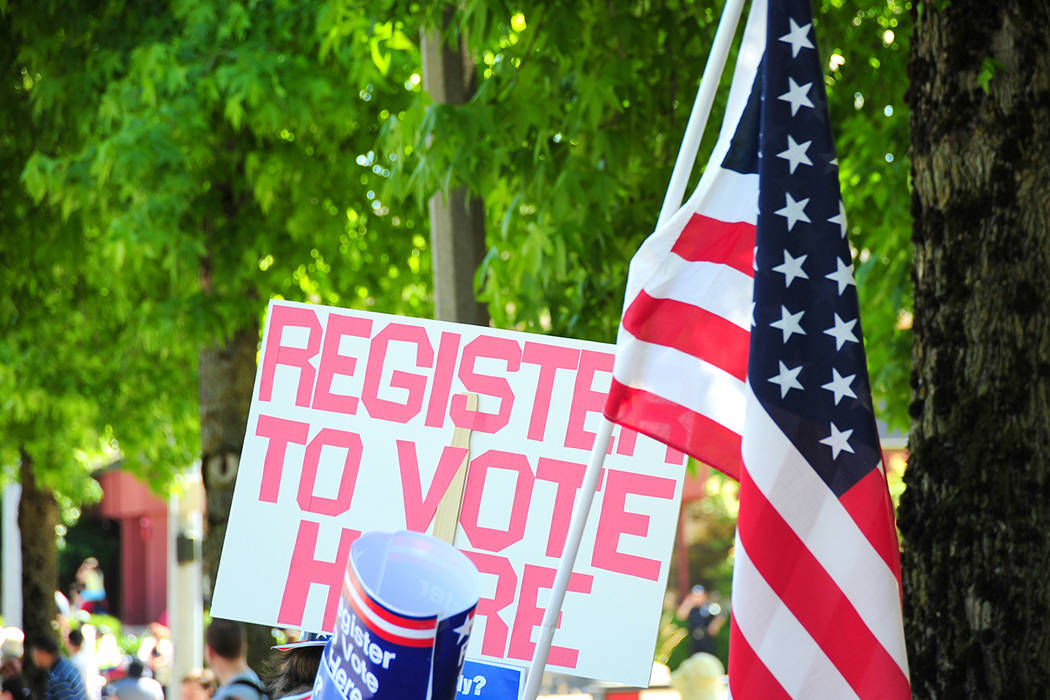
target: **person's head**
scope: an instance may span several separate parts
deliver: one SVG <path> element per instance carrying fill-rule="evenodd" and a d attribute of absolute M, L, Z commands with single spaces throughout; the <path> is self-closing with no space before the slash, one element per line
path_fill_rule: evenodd
<path fill-rule="evenodd" d="M 331 635 L 320 633 L 306 633 L 300 640 L 275 646 L 268 663 L 271 670 L 267 683 L 267 691 L 270 697 L 277 698 L 306 692 L 313 687 L 324 649 Z"/>
<path fill-rule="evenodd" d="M 78 628 L 74 628 L 68 633 L 67 638 L 70 647 L 73 651 L 77 651 L 83 646 L 84 639 L 82 631 Z"/>
<path fill-rule="evenodd" d="M 226 619 L 216 618 L 211 621 L 206 631 L 206 642 L 209 655 L 215 655 L 227 661 L 237 661 L 243 658 L 246 652 L 246 632 L 242 623 Z"/>
<path fill-rule="evenodd" d="M 146 626 L 150 635 L 157 639 L 166 639 L 170 637 L 170 630 L 160 622 L 155 621 Z"/>
<path fill-rule="evenodd" d="M 135 678 L 141 678 L 143 675 L 145 667 L 143 661 L 134 656 L 129 662 L 127 672 L 128 677 Z"/>
<path fill-rule="evenodd" d="M 4 678 L 22 674 L 22 662 L 24 651 L 24 634 L 21 629 L 14 627 L 3 628 L 3 640 L 0 644 L 0 675 Z"/>
<path fill-rule="evenodd" d="M 25 700 L 27 695 L 24 683 L 20 675 L 14 675 L 16 676 L 6 677 L 0 683 L 0 700 Z"/>
<path fill-rule="evenodd" d="M 213 670 L 204 668 L 192 670 L 182 678 L 181 685 L 180 700 L 209 700 L 218 688 L 218 680 Z"/>
<path fill-rule="evenodd" d="M 59 655 L 59 646 L 57 640 L 51 635 L 47 634 L 44 634 L 31 638 L 28 645 L 34 665 L 40 668 L 49 669 L 53 666 Z"/>

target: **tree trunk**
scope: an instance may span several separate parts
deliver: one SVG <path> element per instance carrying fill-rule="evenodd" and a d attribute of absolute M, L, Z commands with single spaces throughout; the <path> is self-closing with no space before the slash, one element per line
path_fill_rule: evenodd
<path fill-rule="evenodd" d="M 484 202 L 480 197 L 472 195 L 465 186 L 456 186 L 445 192 L 437 192 L 431 198 L 429 205 L 434 293 L 434 319 L 486 326 L 490 320 L 486 304 L 478 301 L 474 289 L 474 277 L 486 254 Z M 475 91 L 475 68 L 466 48 L 465 38 L 461 37 L 458 46 L 450 46 L 443 36 L 453 18 L 455 7 L 450 5 L 444 11 L 444 28 L 423 29 L 421 40 L 422 63 L 424 88 L 437 104 L 465 104 Z"/>
<path fill-rule="evenodd" d="M 910 86 L 915 264 L 915 301 L 911 453 L 899 517 L 903 539 L 904 607 L 913 692 L 916 698 L 1044 698 L 1050 685 L 1050 536 L 1050 284 L 1050 6 L 1043 0 L 917 2 L 909 66 Z"/>
<path fill-rule="evenodd" d="M 32 457 L 22 448 L 20 466 L 21 495 L 18 516 L 18 524 L 21 535 L 23 618 L 23 628 L 27 642 L 24 666 L 24 677 L 34 699 L 42 697 L 46 681 L 46 671 L 34 666 L 28 650 L 28 640 L 44 635 L 56 636 L 51 624 L 57 613 L 54 594 L 58 584 L 56 538 L 55 529 L 58 523 L 58 510 L 56 500 L 50 492 L 38 486 Z"/>
<path fill-rule="evenodd" d="M 209 607 L 226 530 L 255 378 L 258 329 L 253 325 L 237 332 L 224 347 L 212 346 L 201 350 L 199 367 L 202 455 L 202 477 L 206 495 L 206 529 L 203 546 L 204 594 L 206 603 Z M 260 661 L 268 654 L 272 639 L 268 628 L 248 624 L 249 650 L 249 664 L 258 670 Z"/>

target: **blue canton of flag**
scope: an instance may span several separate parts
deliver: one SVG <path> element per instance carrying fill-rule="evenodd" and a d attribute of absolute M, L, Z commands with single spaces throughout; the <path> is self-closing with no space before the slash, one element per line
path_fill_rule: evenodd
<path fill-rule="evenodd" d="M 757 398 L 829 488 L 839 497 L 880 464 L 881 456 L 869 386 L 844 209 L 839 196 L 838 168 L 827 112 L 822 70 L 818 60 L 797 60 L 803 52 L 815 53 L 808 20 L 802 27 L 788 14 L 790 6 L 803 3 L 772 3 L 766 57 L 766 80 L 762 91 L 765 113 L 762 123 L 755 293 L 754 325 L 752 329 L 749 374 Z"/>

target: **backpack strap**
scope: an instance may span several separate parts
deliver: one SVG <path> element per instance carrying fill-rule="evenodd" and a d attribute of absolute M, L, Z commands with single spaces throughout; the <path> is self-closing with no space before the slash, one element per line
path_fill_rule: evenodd
<path fill-rule="evenodd" d="M 253 689 L 261 699 L 266 700 L 268 696 L 264 688 L 259 683 L 248 677 L 237 677 L 228 686 L 242 685 Z M 233 697 L 241 697 L 236 695 Z"/>

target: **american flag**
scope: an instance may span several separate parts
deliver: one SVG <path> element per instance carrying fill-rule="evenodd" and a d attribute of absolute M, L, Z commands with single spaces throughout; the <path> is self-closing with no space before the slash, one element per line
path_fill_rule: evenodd
<path fill-rule="evenodd" d="M 645 242 L 633 262 L 606 417 L 664 441 L 740 479 L 741 489 L 734 569 L 729 677 L 733 698 L 909 698 L 910 694 L 901 612 L 899 553 L 867 375 L 854 279 L 820 63 L 808 0 L 756 0 L 752 5 L 718 143 L 696 192 L 679 212 Z"/>

